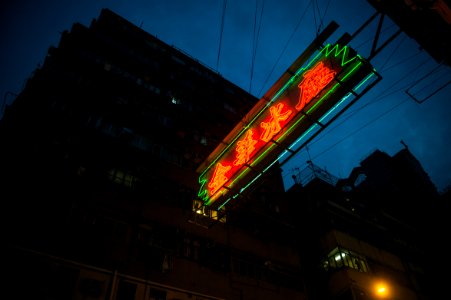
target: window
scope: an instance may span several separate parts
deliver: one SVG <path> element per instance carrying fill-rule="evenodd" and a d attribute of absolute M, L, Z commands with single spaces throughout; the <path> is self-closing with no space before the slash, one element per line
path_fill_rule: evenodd
<path fill-rule="evenodd" d="M 144 150 L 146 151 L 150 149 L 152 145 L 151 141 L 147 138 L 143 136 L 136 134 L 135 134 L 131 143 L 132 145 L 133 146 L 142 150 Z"/>
<path fill-rule="evenodd" d="M 322 263 L 322 268 L 328 271 L 345 267 L 354 269 L 360 272 L 368 272 L 367 264 L 365 258 L 352 251 L 337 247 L 331 251 L 326 259 Z"/>
<path fill-rule="evenodd" d="M 206 218 L 209 218 L 213 220 L 218 220 L 218 216 L 220 218 L 219 222 L 225 223 L 226 221 L 226 216 L 224 212 L 225 209 L 222 207 L 221 211 L 218 213 L 218 211 L 210 208 L 210 207 L 203 205 L 203 201 L 196 199 L 192 202 L 193 205 L 191 210 L 197 214 L 197 216 L 202 216 Z"/>
<path fill-rule="evenodd" d="M 167 292 L 165 291 L 154 289 L 150 289 L 149 298 L 149 300 L 166 300 L 166 298 Z"/>
<path fill-rule="evenodd" d="M 181 100 L 174 97 L 173 98 L 172 96 L 171 103 L 176 105 L 181 104 Z"/>
<path fill-rule="evenodd" d="M 121 170 L 115 169 L 111 169 L 109 172 L 108 176 L 111 181 L 117 184 L 122 185 L 126 187 L 133 187 L 134 183 L 136 183 L 136 178 L 129 172 L 125 172 Z"/>
<path fill-rule="evenodd" d="M 161 146 L 160 151 L 160 158 L 165 161 L 171 163 L 176 164 L 174 165 L 181 166 L 182 164 L 182 160 L 181 158 L 175 150 L 169 147 L 167 147 Z"/>
<path fill-rule="evenodd" d="M 172 255 L 166 253 L 163 258 L 161 270 L 164 273 L 169 272 L 173 270 L 173 260 Z"/>
<path fill-rule="evenodd" d="M 171 59 L 179 64 L 184 65 L 186 65 L 186 63 L 180 58 L 173 55 L 172 54 Z"/>
<path fill-rule="evenodd" d="M 127 281 L 123 280 L 122 279 L 119 283 L 118 288 L 116 299 L 119 300 L 124 300 L 135 299 L 136 289 L 137 291 L 137 285 Z"/>
<path fill-rule="evenodd" d="M 82 294 L 84 298 L 99 298 L 102 294 L 104 290 L 105 285 L 104 282 L 89 278 L 84 278 L 80 281 L 79 286 L 79 290 L 81 294 Z"/>
<path fill-rule="evenodd" d="M 197 260 L 199 259 L 200 249 L 200 242 L 195 238 L 189 237 L 185 237 L 183 241 L 183 256 L 190 259 Z"/>

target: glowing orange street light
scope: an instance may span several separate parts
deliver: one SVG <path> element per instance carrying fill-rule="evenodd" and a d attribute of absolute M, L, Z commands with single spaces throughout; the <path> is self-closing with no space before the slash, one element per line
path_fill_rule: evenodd
<path fill-rule="evenodd" d="M 390 296 L 390 290 L 389 286 L 386 282 L 382 281 L 378 281 L 374 283 L 373 290 L 377 298 L 384 299 L 388 299 Z"/>

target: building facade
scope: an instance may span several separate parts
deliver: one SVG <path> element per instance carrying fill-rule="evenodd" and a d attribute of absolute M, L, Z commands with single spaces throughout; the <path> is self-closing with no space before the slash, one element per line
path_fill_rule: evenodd
<path fill-rule="evenodd" d="M 157 39 L 108 9 L 104 9 L 89 27 L 77 23 L 62 35 L 58 46 L 50 48 L 43 66 L 35 71 L 14 103 L 8 107 L 1 124 L 2 157 L 7 157 L 2 167 L 3 188 L 5 195 L 5 224 L 9 258 L 8 268 L 10 293 L 18 299 L 33 298 L 48 299 L 304 299 L 303 287 L 299 282 L 299 256 L 290 244 L 269 238 L 262 240 L 249 229 L 244 230 L 202 208 L 200 213 L 193 212 L 198 187 L 196 168 L 255 103 L 257 99 L 189 56 Z M 202 218 L 215 221 L 215 226 L 209 229 L 202 225 Z M 284 190 L 280 180 L 272 189 Z"/>

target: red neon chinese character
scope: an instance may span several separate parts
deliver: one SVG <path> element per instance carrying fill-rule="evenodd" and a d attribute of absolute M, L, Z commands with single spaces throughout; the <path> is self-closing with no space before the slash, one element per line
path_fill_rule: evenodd
<path fill-rule="evenodd" d="M 262 140 L 265 142 L 269 142 L 281 129 L 280 122 L 285 120 L 289 117 L 292 112 L 292 110 L 287 110 L 286 112 L 282 113 L 281 112 L 284 105 L 283 103 L 280 103 L 275 106 L 270 107 L 270 111 L 271 117 L 269 121 L 267 122 L 261 122 L 260 126 L 264 129 L 264 130 L 260 138 Z"/>
<path fill-rule="evenodd" d="M 213 194 L 229 180 L 230 179 L 224 175 L 231 169 L 231 166 L 224 166 L 220 163 L 219 162 L 216 166 L 214 173 L 211 180 L 208 185 L 208 186 L 211 190 L 210 189 L 211 194 Z"/>
<path fill-rule="evenodd" d="M 304 74 L 304 78 L 298 86 L 300 89 L 300 94 L 299 101 L 295 108 L 299 111 L 305 107 L 319 92 L 333 80 L 337 72 L 326 67 L 323 62 L 319 62 L 315 67 L 308 71 Z"/>
<path fill-rule="evenodd" d="M 234 161 L 234 165 L 237 166 L 241 165 L 247 162 L 248 161 L 250 156 L 255 149 L 255 147 L 254 147 L 257 142 L 257 140 L 253 139 L 252 134 L 253 136 L 253 132 L 250 128 L 250 130 L 248 130 L 246 136 L 242 140 L 237 142 L 236 153 L 237 151 L 236 160 Z"/>

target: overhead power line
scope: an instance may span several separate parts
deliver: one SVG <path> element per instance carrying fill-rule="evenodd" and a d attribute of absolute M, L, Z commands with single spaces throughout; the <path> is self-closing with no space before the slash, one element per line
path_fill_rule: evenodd
<path fill-rule="evenodd" d="M 222 40 L 224 28 L 225 12 L 226 12 L 227 0 L 223 0 L 223 5 L 221 21 L 220 28 L 219 43 L 217 60 L 216 69 L 219 73 L 219 65 L 220 55 L 222 44 Z"/>
<path fill-rule="evenodd" d="M 260 13 L 259 25 L 258 26 L 257 32 L 256 33 L 257 21 L 257 17 L 258 5 L 259 1 L 257 0 L 256 0 L 256 4 L 254 18 L 254 33 L 252 51 L 251 71 L 250 78 L 249 89 L 249 93 L 251 93 L 253 76 L 254 71 L 254 67 L 257 49 L 258 47 L 258 43 L 259 35 L 261 27 L 263 14 L 264 4 L 264 0 L 262 2 Z"/>
<path fill-rule="evenodd" d="M 388 63 L 395 53 L 403 43 L 405 41 L 406 37 L 406 35 L 404 35 L 401 39 L 399 43 L 398 44 L 388 56 L 384 63 L 381 65 L 380 69 L 383 69 L 386 64 Z"/>
<path fill-rule="evenodd" d="M 257 96 L 260 97 L 261 94 L 263 89 L 271 76 L 284 53 L 285 52 L 288 45 L 297 31 L 309 7 L 312 4 L 310 0 L 300 17 L 295 27 L 294 28 L 292 33 L 286 43 L 282 51 L 273 66 L 270 72 L 266 78 Z"/>
<path fill-rule="evenodd" d="M 409 83 L 400 87 L 393 91 L 389 91 L 409 76 L 412 76 L 412 72 L 430 59 L 426 59 L 418 64 L 413 68 L 407 72 L 404 76 L 400 78 L 395 82 L 380 93 L 374 97 L 368 102 L 362 106 L 354 110 L 347 114 L 343 115 L 344 120 L 342 120 L 334 126 L 330 128 L 325 132 L 324 132 L 322 136 L 314 140 L 311 144 L 313 144 L 319 141 L 325 137 L 344 123 L 348 121 L 359 112 L 370 105 L 372 105 L 383 100 L 392 95 L 403 90 L 407 87 L 413 83 Z M 416 79 L 412 80 L 415 81 Z"/>
<path fill-rule="evenodd" d="M 321 152 L 315 155 L 312 159 L 316 158 L 320 156 L 329 151 L 340 143 L 351 137 L 368 126 L 385 116 L 399 106 L 408 101 L 410 100 L 406 97 L 401 101 L 387 110 L 382 113 L 362 126 L 353 131 L 344 137 Z"/>
<path fill-rule="evenodd" d="M 326 5 L 325 9 L 320 21 L 321 23 L 322 25 L 325 18 L 327 12 L 330 4 L 331 2 L 331 0 L 328 0 L 327 4 Z"/>

